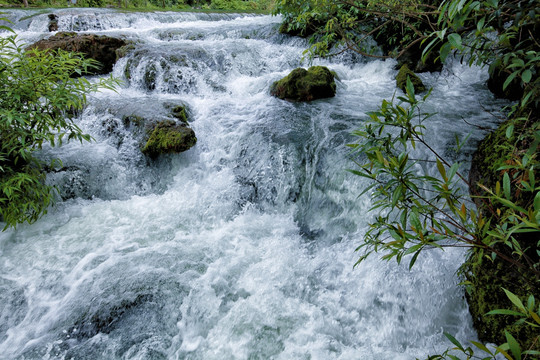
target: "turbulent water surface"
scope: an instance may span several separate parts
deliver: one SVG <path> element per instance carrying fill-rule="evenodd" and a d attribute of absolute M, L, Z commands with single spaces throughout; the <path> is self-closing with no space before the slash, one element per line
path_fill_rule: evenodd
<path fill-rule="evenodd" d="M 135 45 L 116 65 L 112 74 L 125 82 L 118 90 L 96 93 L 77 121 L 96 141 L 44 150 L 42 157 L 60 156 L 65 167 L 48 175 L 48 182 L 60 186 L 60 202 L 36 223 L 0 233 L 0 359 L 415 359 L 448 347 L 444 330 L 464 340 L 476 337 L 455 272 L 463 258 L 463 251 L 426 252 L 412 270 L 372 257 L 353 270 L 358 254 L 354 252 L 370 220 L 370 196 L 357 196 L 367 184 L 344 170 L 352 166 L 345 144 L 353 140 L 350 134 L 382 100 L 395 94 L 395 61 L 372 61 L 349 55 L 314 63 L 327 65 L 338 74 L 337 97 L 308 103 L 289 103 L 269 96 L 269 86 L 296 67 L 309 65 L 301 60 L 306 41 L 278 34 L 279 18 L 267 16 L 175 13 L 124 13 L 111 10 L 68 9 L 43 12 L 12 11 L 8 14 L 21 40 L 30 43 L 47 36 L 48 12 L 58 14 L 60 30 L 98 33 L 132 40 Z M 461 137 L 472 130 L 471 147 L 482 135 L 473 124 L 487 126 L 494 121 L 482 108 L 496 105 L 485 87 L 486 71 L 471 69 L 454 60 L 441 73 L 420 75 L 433 92 L 426 109 L 439 112 L 429 123 L 428 137 L 440 152 L 451 154 L 455 134 Z M 184 103 L 199 143 L 187 152 L 151 160 L 140 153 L 140 138 L 125 117 L 170 118 L 170 107 Z"/>

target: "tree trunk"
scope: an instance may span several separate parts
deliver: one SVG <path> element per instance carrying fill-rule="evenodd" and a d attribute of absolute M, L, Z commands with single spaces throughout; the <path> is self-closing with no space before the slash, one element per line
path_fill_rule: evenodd
<path fill-rule="evenodd" d="M 28 2 L 28 0 L 23 0 L 23 5 L 26 9 L 29 5 Z"/>

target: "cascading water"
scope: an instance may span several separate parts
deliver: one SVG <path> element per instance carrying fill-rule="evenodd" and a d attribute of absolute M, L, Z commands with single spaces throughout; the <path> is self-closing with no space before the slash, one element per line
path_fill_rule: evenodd
<path fill-rule="evenodd" d="M 125 81 L 117 92 L 105 91 L 92 96 L 78 123 L 96 142 L 45 150 L 41 156 L 62 158 L 64 167 L 47 178 L 60 187 L 62 200 L 39 222 L 0 233 L 0 359 L 413 359 L 448 348 L 443 330 L 465 340 L 475 336 L 455 273 L 465 254 L 460 250 L 424 252 L 413 269 L 381 261 L 375 255 L 353 270 L 358 255 L 354 252 L 370 219 L 370 196 L 356 197 L 367 184 L 344 171 L 351 166 L 345 144 L 353 140 L 350 134 L 383 99 L 395 94 L 395 61 L 368 61 L 348 55 L 319 63 L 328 66 L 338 74 L 337 97 L 308 103 L 288 103 L 269 96 L 269 85 L 302 64 L 301 58 L 307 42 L 277 34 L 280 18 L 265 16 L 174 13 L 123 13 L 107 9 L 50 10 L 58 15 L 60 30 L 92 32 L 134 40 L 135 47 L 115 65 L 114 75 Z M 484 85 L 486 72 L 454 63 L 447 64 L 442 74 L 421 74 L 426 84 L 435 88 L 425 110 L 439 112 L 429 123 L 428 136 L 441 152 L 453 147 L 454 133 L 461 137 L 472 130 L 472 144 L 483 135 L 471 125 L 494 122 L 481 107 L 498 106 Z M 170 104 L 187 104 L 192 129 L 197 133 L 198 144 L 189 151 L 152 160 L 141 155 L 138 135 L 125 124 L 125 116 L 166 117 Z M 29 43 L 47 36 L 47 13 L 10 11 L 19 38 Z"/>

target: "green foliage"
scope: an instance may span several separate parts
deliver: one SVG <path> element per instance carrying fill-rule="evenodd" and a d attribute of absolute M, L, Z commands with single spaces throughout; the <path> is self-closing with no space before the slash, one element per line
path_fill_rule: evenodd
<path fill-rule="evenodd" d="M 410 263 L 411 267 L 421 251 L 427 248 L 439 248 L 455 246 L 464 246 L 482 249 L 488 258 L 498 257 L 514 266 L 529 269 L 540 281 L 540 269 L 535 261 L 516 239 L 519 234 L 540 231 L 540 208 L 531 203 L 524 207 L 515 202 L 517 193 L 529 193 L 534 200 L 539 197 L 540 183 L 535 180 L 535 175 L 529 176 L 527 182 L 522 178 L 523 170 L 529 174 L 537 174 L 539 165 L 538 160 L 525 152 L 512 167 L 512 178 L 507 174 L 494 190 L 480 185 L 488 194 L 480 199 L 499 216 L 495 224 L 482 213 L 471 209 L 472 204 L 462 184 L 469 184 L 459 168 L 459 164 L 451 164 L 435 151 L 423 136 L 424 122 L 433 115 L 421 113 L 420 104 L 414 94 L 414 86 L 408 78 L 405 97 L 398 97 L 399 103 L 384 101 L 379 111 L 371 113 L 363 128 L 352 133 L 359 138 L 357 143 L 349 145 L 361 156 L 356 162 L 358 168 L 350 171 L 357 175 L 369 179 L 372 183 L 364 192 L 372 191 L 375 201 L 372 210 L 379 213 L 358 250 L 365 249 L 359 263 L 372 252 L 383 253 L 382 259 L 396 259 L 399 263 L 405 255 L 413 254 Z M 412 159 L 410 153 L 418 148 L 422 148 L 433 155 L 433 159 Z M 431 163 L 436 166 L 437 176 L 417 173 L 416 165 L 426 166 Z M 539 249 L 540 243 L 530 244 Z"/>
<path fill-rule="evenodd" d="M 524 108 L 530 105 L 538 109 L 540 98 L 540 82 L 539 78 L 540 60 L 540 11 L 537 0 L 520 1 L 516 0 L 505 1 L 493 0 L 485 1 L 467 0 L 447 0 L 442 3 L 439 10 L 437 29 L 429 35 L 430 40 L 425 39 L 427 45 L 424 51 L 425 58 L 436 45 L 440 50 L 440 57 L 444 61 L 451 51 L 455 50 L 464 55 L 469 64 L 490 65 L 490 73 L 497 69 L 506 73 L 506 79 L 502 86 L 504 91 L 514 79 L 519 79 L 523 94 L 520 98 L 519 108 Z"/>
<path fill-rule="evenodd" d="M 45 184 L 44 165 L 54 167 L 59 163 L 56 159 L 49 164 L 45 164 L 34 155 L 45 145 L 60 146 L 65 141 L 74 140 L 88 142 L 91 138 L 78 127 L 69 114 L 84 107 L 86 102 L 86 95 L 103 87 L 111 88 L 114 83 L 111 79 L 92 84 L 82 77 L 75 77 L 98 65 L 95 61 L 85 60 L 76 54 L 62 51 L 55 52 L 25 51 L 14 35 L 0 39 L 0 193 L 0 215 L 6 223 L 6 228 L 24 222 L 32 223 L 45 213 L 53 198 L 53 189 Z"/>
<path fill-rule="evenodd" d="M 249 8 L 249 3 L 248 1 L 238 0 L 212 0 L 210 4 L 210 8 L 212 9 L 227 10 L 248 10 Z"/>
<path fill-rule="evenodd" d="M 358 1 L 336 0 L 312 0 L 308 1 L 286 0 L 276 1 L 274 13 L 283 15 L 286 30 L 295 33 L 315 34 L 309 52 L 310 56 L 330 56 L 332 46 L 339 42 L 346 48 L 368 56 L 381 57 L 374 53 L 375 49 L 370 40 L 375 39 L 384 49 L 386 54 L 382 57 L 394 56 L 398 57 L 414 45 L 420 43 L 425 37 L 424 32 L 430 29 L 435 19 L 432 12 L 437 8 L 429 2 L 421 2 L 414 0 L 400 1 L 388 0 L 380 1 L 366 0 Z"/>
<path fill-rule="evenodd" d="M 101 7 L 105 5 L 105 1 L 103 0 L 82 0 L 81 2 L 80 0 L 79 6 L 92 7 Z"/>
<path fill-rule="evenodd" d="M 463 354 L 467 360 L 475 358 L 485 360 L 498 359 L 497 355 L 500 354 L 509 360 L 520 360 L 540 356 L 540 351 L 528 349 L 523 349 L 511 333 L 505 331 L 506 342 L 494 348 L 490 349 L 485 345 L 475 341 L 471 341 L 471 346 L 466 346 L 462 344 L 450 334 L 446 333 L 444 335 L 456 346 L 439 355 L 429 356 L 426 360 L 456 360 L 461 359 L 453 354 Z M 518 317 L 516 324 L 521 324 L 526 323 L 533 327 L 537 330 L 535 337 L 531 343 L 535 344 L 540 340 L 540 336 L 538 330 L 540 330 L 540 305 L 537 305 L 535 297 L 531 294 L 527 299 L 526 305 L 513 293 L 503 288 L 507 298 L 514 304 L 514 309 L 497 309 L 490 312 L 487 315 L 507 316 Z"/>
<path fill-rule="evenodd" d="M 375 201 L 372 210 L 378 213 L 357 250 L 362 252 L 357 265 L 374 252 L 379 253 L 385 260 L 396 259 L 398 263 L 407 257 L 411 268 L 425 249 L 459 246 L 474 249 L 476 267 L 485 262 L 501 268 L 501 272 L 510 276 L 509 281 L 516 284 L 517 290 L 537 292 L 540 279 L 540 262 L 538 258 L 540 246 L 540 203 L 539 163 L 536 150 L 540 141 L 540 131 L 520 123 L 517 119 L 503 131 L 505 137 L 514 138 L 512 145 L 501 145 L 513 150 L 518 142 L 520 151 L 510 151 L 511 156 L 492 164 L 501 175 L 496 177 L 492 188 L 482 184 L 477 185 L 485 192 L 475 200 L 482 205 L 476 211 L 464 184 L 471 186 L 460 170 L 460 165 L 450 163 L 434 150 L 423 135 L 425 124 L 432 114 L 421 113 L 421 102 L 416 99 L 412 82 L 407 78 L 406 96 L 391 102 L 384 100 L 379 110 L 370 114 L 362 129 L 353 133 L 360 138 L 357 143 L 349 145 L 357 156 L 355 160 L 357 168 L 349 171 L 371 181 L 371 185 L 365 189 Z M 487 278 L 480 278 L 476 271 L 468 284 L 476 286 L 475 293 L 485 287 L 485 298 L 493 298 L 493 292 L 497 287 L 494 277 L 498 272 L 488 270 Z M 531 332 L 522 323 L 518 332 L 521 337 L 517 339 L 528 346 L 535 340 L 530 337 Z M 413 153 L 419 149 L 433 155 L 431 159 L 414 159 Z M 472 306 L 485 299 L 482 295 L 482 299 L 474 298 Z M 419 173 L 418 168 L 429 169 L 426 173 Z"/>

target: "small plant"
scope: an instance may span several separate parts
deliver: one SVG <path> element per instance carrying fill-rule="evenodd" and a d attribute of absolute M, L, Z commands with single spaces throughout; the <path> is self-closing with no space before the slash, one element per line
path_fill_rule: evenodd
<path fill-rule="evenodd" d="M 517 340 L 507 331 L 505 331 L 506 343 L 490 349 L 484 344 L 474 341 L 469 341 L 474 348 L 470 346 L 466 347 L 451 335 L 447 333 L 443 333 L 455 346 L 438 355 L 429 356 L 426 360 L 460 360 L 460 358 L 453 354 L 463 354 L 467 360 L 472 359 L 480 359 L 485 360 L 498 359 L 497 355 L 500 354 L 509 360 L 522 360 L 535 358 L 540 355 L 540 351 L 532 350 L 531 349 L 523 350 Z M 526 307 L 516 295 L 506 289 L 503 289 L 508 298 L 518 310 L 502 309 L 492 310 L 486 315 L 499 315 L 516 316 L 519 318 L 515 323 L 519 325 L 526 323 L 540 331 L 540 305 L 536 304 L 535 296 L 531 295 L 528 297 Z M 532 341 L 533 345 L 540 341 L 540 334 Z"/>

